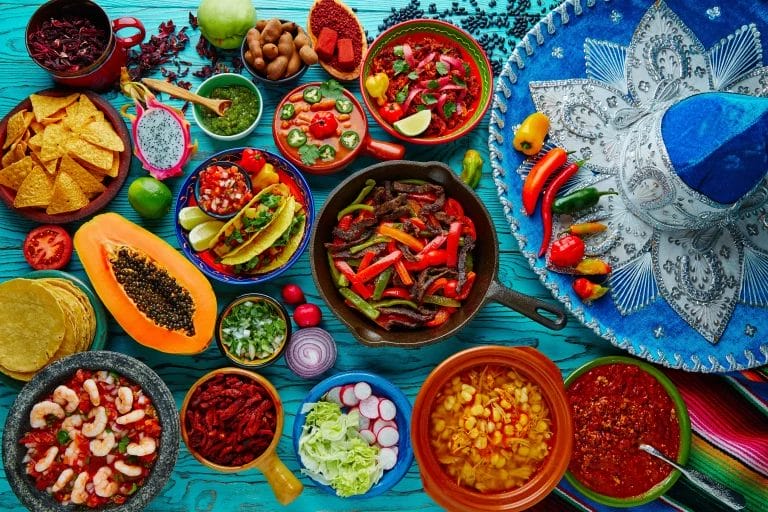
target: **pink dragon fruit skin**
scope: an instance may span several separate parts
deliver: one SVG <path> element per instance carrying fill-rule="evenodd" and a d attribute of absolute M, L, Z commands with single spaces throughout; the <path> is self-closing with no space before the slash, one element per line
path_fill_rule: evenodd
<path fill-rule="evenodd" d="M 136 116 L 132 120 L 132 134 L 134 153 L 146 170 L 159 181 L 182 174 L 182 168 L 197 147 L 191 143 L 190 125 L 182 113 L 160 102 L 151 93 L 144 96 L 146 108 L 142 106 L 141 102 L 135 99 Z"/>

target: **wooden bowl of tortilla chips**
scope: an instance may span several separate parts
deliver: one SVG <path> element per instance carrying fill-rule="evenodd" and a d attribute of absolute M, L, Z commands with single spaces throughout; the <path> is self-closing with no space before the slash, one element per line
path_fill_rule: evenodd
<path fill-rule="evenodd" d="M 125 181 L 130 168 L 131 150 L 129 134 L 118 112 L 97 94 L 88 91 L 78 92 L 52 89 L 33 94 L 18 105 L 0 122 L 0 197 L 9 207 L 24 216 L 38 222 L 60 224 L 80 220 L 102 209 L 117 193 Z"/>

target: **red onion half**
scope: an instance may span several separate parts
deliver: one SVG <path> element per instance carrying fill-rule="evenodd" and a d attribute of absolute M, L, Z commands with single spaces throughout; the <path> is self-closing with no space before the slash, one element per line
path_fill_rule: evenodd
<path fill-rule="evenodd" d="M 304 378 L 313 378 L 319 376 L 334 365 L 337 355 L 336 345 L 330 333 L 318 326 L 300 329 L 293 333 L 285 352 L 285 357 L 288 367 L 298 376 Z"/>

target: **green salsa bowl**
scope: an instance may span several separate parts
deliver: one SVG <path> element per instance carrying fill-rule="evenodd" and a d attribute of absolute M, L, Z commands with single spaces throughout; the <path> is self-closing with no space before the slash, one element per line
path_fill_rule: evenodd
<path fill-rule="evenodd" d="M 205 107 L 198 105 L 193 106 L 193 115 L 195 122 L 205 134 L 215 139 L 225 141 L 235 141 L 243 138 L 250 134 L 259 123 L 263 110 L 263 99 L 258 87 L 251 81 L 241 75 L 233 73 L 222 73 L 211 77 L 204 81 L 195 92 L 199 95 L 210 98 L 231 99 L 232 103 L 223 116 L 219 116 Z"/>

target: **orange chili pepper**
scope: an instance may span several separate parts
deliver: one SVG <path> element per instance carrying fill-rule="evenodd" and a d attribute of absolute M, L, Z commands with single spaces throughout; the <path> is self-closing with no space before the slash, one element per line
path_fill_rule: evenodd
<path fill-rule="evenodd" d="M 534 164 L 525 180 L 522 191 L 522 199 L 524 208 L 527 215 L 532 215 L 535 209 L 540 194 L 548 178 L 563 165 L 567 162 L 568 153 L 562 148 L 557 147 L 549 151 L 539 160 Z"/>

